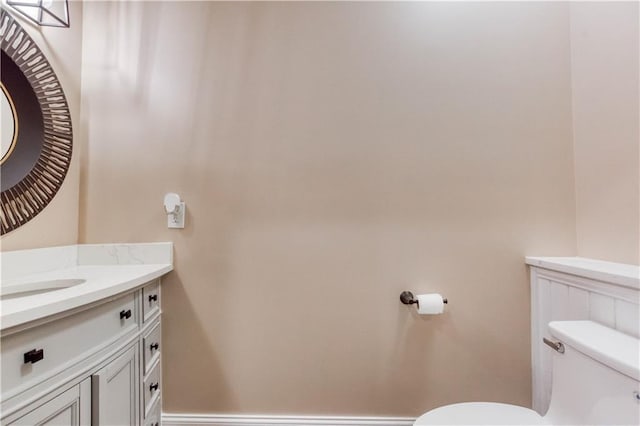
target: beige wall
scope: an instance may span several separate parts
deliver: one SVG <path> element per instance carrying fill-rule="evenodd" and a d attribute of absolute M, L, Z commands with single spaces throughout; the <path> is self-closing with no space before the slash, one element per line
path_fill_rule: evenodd
<path fill-rule="evenodd" d="M 576 214 L 578 255 L 582 256 L 635 264 L 640 264 L 640 161 L 639 59 L 639 6 L 637 2 L 603 3 L 575 2 L 571 5 L 571 47 L 575 169 Z"/>
<path fill-rule="evenodd" d="M 564 255 L 575 253 L 575 206 L 573 182 L 568 4 L 541 3 L 234 3 L 90 3 L 86 4 L 83 125 L 89 139 L 81 183 L 81 242 L 175 241 L 175 268 L 163 286 L 164 410 L 172 412 L 210 412 L 416 415 L 439 404 L 478 399 L 530 404 L 529 290 L 525 254 Z M 451 301 L 445 316 L 419 318 L 397 300 L 401 290 L 444 293 Z M 187 228 L 168 231 L 161 202 L 165 192 L 178 191 L 188 205 Z"/>
<path fill-rule="evenodd" d="M 49 205 L 38 215 L 26 224 L 0 238 L 0 250 L 13 250 L 71 244 L 77 243 L 78 237 L 79 166 L 80 162 L 80 92 L 82 49 L 82 2 L 70 2 L 70 29 L 38 27 L 20 18 L 18 14 L 13 13 L 47 57 L 63 86 L 71 112 L 74 135 L 74 150 L 70 169 L 61 188 Z"/>
<path fill-rule="evenodd" d="M 165 285 L 165 411 L 415 415 L 442 403 L 476 399 L 529 403 L 528 290 L 524 254 L 567 255 L 578 255 L 639 264 L 638 5 L 634 3 L 510 4 L 199 4 L 89 3 L 83 34 L 81 2 L 71 2 L 72 29 L 40 29 L 24 24 L 52 63 L 65 88 L 74 121 L 75 151 L 71 169 L 61 190 L 45 211 L 26 225 L 0 239 L 2 251 L 77 242 L 79 200 L 81 242 L 174 240 L 177 266 Z M 451 301 L 447 314 L 437 318 L 417 318 L 396 301 L 403 289 L 443 292 Z M 186 230 L 167 231 L 160 201 L 166 191 L 179 191 L 189 206 Z M 80 120 L 81 36 L 85 41 L 82 124 Z M 487 311 L 477 308 L 480 303 L 494 303 Z"/>

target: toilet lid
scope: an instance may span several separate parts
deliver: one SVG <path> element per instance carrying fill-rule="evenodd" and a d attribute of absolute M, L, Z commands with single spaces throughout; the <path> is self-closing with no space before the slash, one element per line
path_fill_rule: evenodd
<path fill-rule="evenodd" d="M 461 403 L 444 406 L 432 410 L 422 415 L 415 421 L 414 426 L 429 425 L 548 425 L 544 418 L 534 411 L 530 409 L 513 405 L 497 403 L 473 402 L 469 403 Z"/>

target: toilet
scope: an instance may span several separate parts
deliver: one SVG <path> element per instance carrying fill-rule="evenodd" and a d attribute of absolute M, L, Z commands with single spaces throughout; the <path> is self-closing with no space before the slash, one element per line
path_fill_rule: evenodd
<path fill-rule="evenodd" d="M 592 321 L 554 321 L 549 323 L 550 334 L 558 341 L 545 341 L 553 355 L 553 378 L 551 400 L 547 413 L 543 416 L 528 408 L 500 403 L 476 402 L 459 403 L 436 408 L 420 416 L 415 422 L 414 426 L 425 425 L 640 425 L 640 340 Z"/>

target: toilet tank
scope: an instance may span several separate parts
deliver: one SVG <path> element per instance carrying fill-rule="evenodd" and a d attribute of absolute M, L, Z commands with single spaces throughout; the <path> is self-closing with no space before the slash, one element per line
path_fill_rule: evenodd
<path fill-rule="evenodd" d="M 564 353 L 553 352 L 553 381 L 550 407 L 545 417 L 552 425 L 566 424 L 575 425 L 636 425 L 640 423 L 640 340 L 592 321 L 555 321 L 548 324 L 551 336 L 564 344 Z"/>
<path fill-rule="evenodd" d="M 551 395 L 553 368 L 553 352 L 543 342 L 543 338 L 552 338 L 547 325 L 552 321 L 565 321 L 590 320 L 640 339 L 640 266 L 576 257 L 526 257 L 526 263 L 530 266 L 531 286 L 531 352 L 532 374 L 532 408 L 542 416 L 548 411 Z"/>

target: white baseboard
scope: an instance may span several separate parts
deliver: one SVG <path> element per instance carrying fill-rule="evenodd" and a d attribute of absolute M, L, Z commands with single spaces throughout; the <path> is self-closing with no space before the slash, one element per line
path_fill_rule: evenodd
<path fill-rule="evenodd" d="M 192 425 L 209 426 L 290 426 L 412 426 L 416 419 L 407 417 L 366 417 L 344 416 L 288 416 L 256 415 L 234 415 L 212 414 L 184 414 L 162 413 L 162 426 L 188 426 Z"/>

